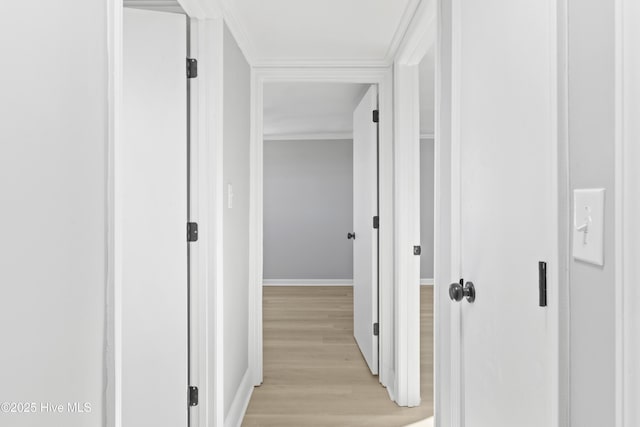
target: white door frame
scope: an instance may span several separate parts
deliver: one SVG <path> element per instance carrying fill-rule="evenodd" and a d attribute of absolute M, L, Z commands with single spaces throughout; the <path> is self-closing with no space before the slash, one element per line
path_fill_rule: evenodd
<path fill-rule="evenodd" d="M 268 68 L 254 67 L 252 71 L 251 110 L 251 178 L 250 198 L 251 202 L 250 229 L 249 347 L 252 384 L 259 385 L 263 382 L 263 328 L 262 305 L 263 267 L 263 102 L 264 84 L 274 82 L 323 82 L 377 84 L 379 92 L 380 184 L 380 237 L 379 267 L 380 271 L 380 314 L 379 318 L 380 330 L 380 359 L 379 381 L 386 387 L 393 399 L 393 337 L 392 333 L 393 317 L 393 132 L 392 68 L 359 68 L 337 67 L 310 68 L 300 67 Z"/>
<path fill-rule="evenodd" d="M 395 207 L 395 309 L 397 314 L 395 327 L 396 341 L 395 355 L 397 368 L 395 378 L 396 402 L 402 406 L 417 406 L 421 404 L 420 389 L 420 258 L 413 255 L 413 247 L 428 242 L 420 242 L 420 117 L 419 66 L 426 53 L 435 46 L 437 21 L 436 3 L 422 1 L 418 7 L 409 28 L 398 50 L 394 63 L 394 126 Z M 441 164 L 438 160 L 442 148 L 438 130 L 434 136 L 436 165 Z M 448 284 L 448 278 L 438 277 L 437 266 L 433 290 L 436 297 L 441 284 Z M 448 252 L 436 250 L 437 265 L 448 259 Z M 440 189 L 436 188 L 435 222 L 443 214 L 437 201 Z M 434 327 L 435 350 L 441 338 L 439 327 Z M 437 402 L 439 396 L 438 381 L 435 381 L 434 397 Z M 440 233 L 436 232 L 434 247 L 439 248 Z M 434 300 L 436 311 L 440 305 L 437 296 Z M 440 361 L 440 357 L 435 357 L 434 362 Z M 440 169 L 440 174 L 448 171 Z"/>
<path fill-rule="evenodd" d="M 636 24 L 640 16 L 640 8 L 636 0 L 616 0 L 616 40 L 615 65 L 616 69 L 615 86 L 616 129 L 615 148 L 615 277 L 615 314 L 615 358 L 616 362 L 615 377 L 615 427 L 630 427 L 638 425 L 640 421 L 640 410 L 637 405 L 640 394 L 640 316 L 638 309 L 640 294 L 637 284 L 640 277 L 640 269 L 637 261 L 640 256 L 640 227 L 637 222 L 640 212 L 640 203 L 638 199 L 640 176 L 637 166 L 640 161 L 640 127 L 636 119 L 640 113 L 640 54 L 639 50 L 640 32 Z"/>
<path fill-rule="evenodd" d="M 199 77 L 191 81 L 190 102 L 191 161 L 190 170 L 190 195 L 191 220 L 199 223 L 199 241 L 191 246 L 190 274 L 191 278 L 190 321 L 191 353 L 191 384 L 199 387 L 199 406 L 190 410 L 191 426 L 223 426 L 223 409 L 222 312 L 222 214 L 223 210 L 222 149 L 222 37 L 224 25 L 221 11 L 205 0 L 178 0 L 190 19 L 190 38 L 189 55 L 199 60 Z M 122 26 L 123 0 L 107 0 L 108 20 L 108 190 L 107 255 L 108 259 L 107 296 L 108 306 L 106 372 L 108 380 L 106 395 L 106 422 L 108 426 L 122 427 L 121 403 L 122 395 L 121 320 L 122 292 L 121 261 L 122 235 L 120 147 L 123 142 L 121 135 L 122 87 Z"/>

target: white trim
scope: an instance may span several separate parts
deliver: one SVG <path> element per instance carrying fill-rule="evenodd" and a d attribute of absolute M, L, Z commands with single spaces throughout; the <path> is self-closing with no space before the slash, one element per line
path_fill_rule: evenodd
<path fill-rule="evenodd" d="M 107 390 L 106 403 L 106 426 L 122 427 L 122 269 L 122 241 L 121 226 L 122 222 L 121 199 L 121 175 L 120 146 L 121 112 L 123 88 L 122 81 L 123 41 L 123 6 L 121 0 L 107 0 L 107 8 L 108 24 L 107 28 L 108 46 L 108 163 L 107 190 L 108 194 L 107 205 L 108 214 L 107 237 L 108 246 L 107 251 L 108 266 L 107 277 L 107 296 L 113 299 L 107 315 L 109 323 L 106 328 L 113 343 L 106 359 Z"/>
<path fill-rule="evenodd" d="M 143 9 L 167 12 L 183 14 L 187 15 L 185 11 L 177 0 L 157 0 L 153 1 L 143 0 L 124 0 L 123 3 L 124 7 L 133 8 Z"/>
<path fill-rule="evenodd" d="M 250 363 L 252 370 L 252 383 L 256 385 L 261 384 L 263 376 L 262 320 L 263 246 L 263 195 L 262 188 L 263 166 L 263 87 L 266 82 L 332 82 L 377 84 L 379 89 L 380 119 L 380 299 L 380 382 L 387 387 L 393 386 L 393 367 L 391 363 L 393 359 L 393 336 L 388 329 L 393 321 L 393 223 L 393 136 L 392 69 L 386 68 L 254 68 L 252 70 L 252 82 L 251 103 L 252 107 L 251 128 L 251 181 L 250 198 L 251 202 L 250 237 L 250 289 L 249 293 Z"/>
<path fill-rule="evenodd" d="M 224 265 L 223 260 L 223 228 L 224 200 L 222 151 L 223 147 L 223 20 L 219 18 L 196 19 L 191 17 L 191 34 L 189 55 L 199 60 L 199 77 L 191 81 L 190 105 L 191 145 L 191 204 L 190 221 L 198 222 L 200 238 L 198 244 L 191 247 L 190 271 L 191 287 L 190 307 L 191 367 L 190 384 L 198 385 L 200 394 L 200 405 L 190 409 L 190 427 L 203 426 L 222 426 L 224 421 L 224 362 L 223 341 L 224 337 L 223 284 Z"/>
<path fill-rule="evenodd" d="M 550 286 L 548 296 L 552 302 L 556 300 L 556 304 L 551 304 L 547 307 L 550 312 L 550 334 L 548 354 L 548 362 L 551 369 L 551 427 L 559 427 L 561 412 L 561 387 L 560 368 L 561 364 L 559 339 L 560 333 L 560 308 L 562 303 L 559 288 L 562 273 L 558 267 L 562 262 L 560 248 L 563 244 L 563 237 L 560 233 L 560 201 L 557 196 L 561 193 L 561 175 L 568 164 L 564 165 L 560 163 L 562 148 L 560 130 L 564 128 L 564 123 L 560 122 L 561 109 L 559 94 L 559 90 L 564 87 L 560 74 L 560 67 L 564 66 L 564 58 L 560 59 L 560 54 L 567 54 L 558 44 L 565 39 L 559 34 L 566 28 L 559 26 L 564 25 L 564 21 L 559 19 L 558 0 L 548 0 L 552 25 L 549 50 L 551 69 L 550 96 L 551 126 L 551 132 L 550 139 L 553 145 L 551 162 L 554 167 L 552 174 L 552 190 L 555 196 L 550 204 L 553 214 L 551 224 L 555 238 L 551 252 L 550 262 L 553 266 L 548 270 L 548 279 Z"/>
<path fill-rule="evenodd" d="M 420 281 L 420 285 L 423 286 L 433 286 L 434 284 L 434 279 L 432 278 L 421 278 Z"/>
<path fill-rule="evenodd" d="M 193 81 L 198 91 L 192 91 L 191 115 L 192 123 L 191 137 L 192 151 L 192 218 L 198 221 L 200 238 L 195 253 L 194 261 L 198 263 L 197 272 L 191 286 L 193 297 L 191 302 L 192 312 L 192 322 L 196 324 L 197 333 L 192 330 L 192 362 L 197 363 L 197 384 L 200 389 L 200 403 L 196 409 L 200 426 L 222 426 L 224 421 L 223 286 L 224 271 L 223 254 L 223 224 L 224 202 L 223 162 L 223 20 L 217 19 L 192 20 L 192 55 L 199 59 L 199 77 Z M 197 354 L 197 360 L 193 359 L 193 354 Z M 192 409 L 192 422 L 195 415 Z"/>
<path fill-rule="evenodd" d="M 212 19 L 221 17 L 221 13 L 216 7 L 215 3 L 207 0 L 177 0 L 184 12 L 192 19 Z"/>
<path fill-rule="evenodd" d="M 319 141 L 326 140 L 353 140 L 353 132 L 340 132 L 338 133 L 310 133 L 288 134 L 278 134 L 264 135 L 263 138 L 264 141 L 292 141 L 315 140 Z"/>
<path fill-rule="evenodd" d="M 453 137 L 451 101 L 455 92 L 452 82 L 453 70 L 453 45 L 450 36 L 452 34 L 453 8 L 451 1 L 437 0 L 437 25 L 435 49 L 435 94 L 434 185 L 435 194 L 434 225 L 434 283 L 450 283 L 451 278 L 459 274 L 454 265 L 452 248 L 454 244 L 452 231 L 453 217 L 452 189 L 454 185 L 454 166 L 451 160 Z M 456 427 L 454 412 L 455 403 L 452 399 L 457 385 L 451 371 L 453 350 L 452 341 L 453 324 L 452 319 L 454 307 L 448 302 L 448 291 L 441 291 L 437 284 L 434 289 L 434 422 L 437 427 Z"/>
<path fill-rule="evenodd" d="M 614 146 L 615 156 L 614 177 L 615 181 L 614 210 L 615 278 L 614 290 L 615 318 L 615 340 L 614 417 L 614 427 L 625 427 L 625 383 L 624 374 L 625 362 L 624 329 L 625 325 L 624 300 L 624 236 L 623 231 L 624 211 L 623 199 L 624 189 L 624 152 L 625 134 L 624 130 L 625 100 L 624 88 L 626 75 L 625 64 L 625 19 L 623 13 L 627 6 L 623 0 L 615 0 L 615 91 L 614 95 L 615 109 L 615 137 Z"/>
<path fill-rule="evenodd" d="M 353 279 L 263 279 L 263 286 L 353 286 Z"/>
<path fill-rule="evenodd" d="M 256 68 L 262 68 L 266 69 L 271 68 L 310 68 L 314 69 L 319 68 L 382 68 L 390 65 L 386 59 L 364 59 L 358 60 L 339 58 L 298 58 L 294 59 L 278 58 L 256 58 L 251 64 Z"/>
<path fill-rule="evenodd" d="M 640 216 L 640 204 L 638 195 L 640 186 L 640 172 L 637 167 L 640 162 L 640 127 L 636 118 L 640 115 L 640 53 L 638 43 L 640 39 L 640 30 L 637 23 L 640 18 L 640 7 L 637 1 L 625 0 L 624 49 L 625 88 L 624 93 L 624 143 L 622 156 L 624 160 L 623 171 L 623 212 L 622 227 L 624 241 L 623 246 L 624 313 L 624 354 L 623 377 L 625 381 L 624 388 L 624 405 L 625 427 L 637 426 L 640 422 L 640 409 L 637 403 L 640 399 L 640 311 L 638 307 L 640 296 L 637 285 L 640 279 L 640 269 L 637 262 L 640 257 L 640 228 L 637 221 Z"/>
<path fill-rule="evenodd" d="M 178 0 L 123 0 L 123 6 L 126 7 L 162 8 L 177 7 L 183 9 Z"/>
<path fill-rule="evenodd" d="M 224 424 L 225 427 L 240 427 L 242 423 L 245 414 L 253 392 L 254 388 L 251 382 L 250 368 L 244 374 L 236 393 L 232 401 L 228 414 L 225 419 Z"/>
<path fill-rule="evenodd" d="M 206 281 L 206 277 L 202 277 L 201 265 L 206 265 L 208 247 L 206 243 L 202 245 L 190 245 L 189 250 L 189 323 L 189 373 L 188 384 L 198 384 L 205 401 L 208 397 L 210 392 L 206 378 L 207 365 L 200 361 L 207 356 L 199 353 L 199 349 L 206 346 L 200 346 L 203 326 L 206 331 L 206 321 L 200 321 L 203 317 L 201 313 L 206 307 L 198 303 L 204 299 L 201 295 L 203 290 L 202 281 Z M 206 159 L 201 165 L 202 157 L 206 158 L 206 145 L 202 144 L 201 121 L 199 115 L 203 98 L 200 93 L 200 86 L 202 82 L 198 79 L 191 79 L 188 84 L 189 94 L 189 133 L 190 141 L 189 160 L 190 164 L 189 177 L 190 186 L 189 191 L 189 209 L 190 215 L 187 221 L 192 222 L 202 223 L 201 218 L 206 213 L 206 206 L 201 206 L 200 196 L 201 186 L 206 186 L 207 182 L 202 180 L 200 175 L 207 170 Z M 189 40 L 187 48 L 187 58 L 200 57 L 201 42 L 199 23 L 197 19 L 189 19 Z M 199 421 L 207 419 L 207 406 L 189 408 L 190 420 L 190 427 L 199 426 Z M 199 381 L 204 375 L 205 381 Z M 205 335 L 203 342 L 207 342 Z"/>
<path fill-rule="evenodd" d="M 450 82 L 451 87 L 450 100 L 450 150 L 449 154 L 450 164 L 450 213 L 451 219 L 450 240 L 450 274 L 449 279 L 462 277 L 461 262 L 461 202 L 460 198 L 461 190 L 461 172 L 460 155 L 461 137 L 460 133 L 461 113 L 460 109 L 461 101 L 460 73 L 462 68 L 461 63 L 461 4 L 461 0 L 451 0 L 451 8 L 450 35 L 451 39 L 450 56 Z M 462 325 L 462 311 L 459 303 L 450 308 L 450 327 L 449 331 L 450 357 L 448 364 L 450 371 L 449 397 L 450 423 L 451 427 L 463 427 L 465 422 L 462 410 L 464 405 L 463 378 L 460 371 L 462 364 L 461 331 Z M 438 427 L 443 427 L 439 419 L 436 413 L 436 422 Z M 440 278 L 436 272 L 436 280 Z"/>
<path fill-rule="evenodd" d="M 240 19 L 235 7 L 236 2 L 234 1 L 229 2 L 228 0 L 216 0 L 217 5 L 224 18 L 225 23 L 245 57 L 245 58 L 250 65 L 255 65 L 256 50 L 247 30 Z"/>
<path fill-rule="evenodd" d="M 558 24 L 557 37 L 558 58 L 557 63 L 558 75 L 557 79 L 558 155 L 558 176 L 557 180 L 558 188 L 558 271 L 557 276 L 559 285 L 557 290 L 558 306 L 558 385 L 558 413 L 557 417 L 559 426 L 571 426 L 570 415 L 570 394 L 571 390 L 570 371 L 571 356 L 570 341 L 570 289 L 571 239 L 572 222 L 570 214 L 571 210 L 569 156 L 569 132 L 568 119 L 569 115 L 568 70 L 568 9 L 567 0 L 557 0 L 557 20 Z"/>
<path fill-rule="evenodd" d="M 420 0 L 410 0 L 407 4 L 397 28 L 393 36 L 384 59 L 387 65 L 391 65 L 394 61 L 401 45 L 405 43 L 405 37 L 410 28 L 413 27 L 412 22 L 418 11 L 420 6 L 427 2 Z"/>
<path fill-rule="evenodd" d="M 420 135 L 420 139 L 423 140 L 434 140 L 435 138 L 435 137 L 434 133 L 421 133 Z"/>
<path fill-rule="evenodd" d="M 420 402 L 420 300 L 419 287 L 414 285 L 420 284 L 420 258 L 413 255 L 413 247 L 420 244 L 420 125 L 419 64 L 425 55 L 435 42 L 436 24 L 436 6 L 434 2 L 421 2 L 413 17 L 411 24 L 402 43 L 397 52 L 394 70 L 394 125 L 395 132 L 394 161 L 395 220 L 394 224 L 395 238 L 394 250 L 395 254 L 395 288 L 394 292 L 395 310 L 395 336 L 396 340 L 395 357 L 396 363 L 395 392 L 396 402 L 401 406 L 418 406 Z"/>
<path fill-rule="evenodd" d="M 640 228 L 637 223 L 637 219 L 640 215 L 640 204 L 638 200 L 638 185 L 640 178 L 637 165 L 640 160 L 640 150 L 637 143 L 640 138 L 640 127 L 637 123 L 637 117 L 640 113 L 640 79 L 637 74 L 640 69 L 640 55 L 637 44 L 640 39 L 640 31 L 635 23 L 640 17 L 640 8 L 636 0 L 615 0 L 615 33 L 616 38 L 615 61 L 615 98 L 616 120 L 615 155 L 615 346 L 615 427 L 636 427 L 640 421 L 640 410 L 637 403 L 640 398 L 640 315 L 638 311 L 640 293 L 637 289 L 637 284 L 640 274 L 637 261 L 640 256 Z"/>

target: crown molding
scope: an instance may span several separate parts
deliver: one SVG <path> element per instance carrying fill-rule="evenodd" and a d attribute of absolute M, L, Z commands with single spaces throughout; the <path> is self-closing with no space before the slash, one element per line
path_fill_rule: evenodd
<path fill-rule="evenodd" d="M 246 29 L 238 17 L 238 13 L 234 5 L 235 3 L 228 0 L 217 0 L 218 7 L 229 30 L 235 39 L 240 49 L 243 53 L 249 65 L 255 66 L 256 50 L 250 38 Z"/>
<path fill-rule="evenodd" d="M 123 6 L 129 8 L 150 10 L 183 14 L 188 14 L 177 0 L 155 0 L 151 1 L 147 0 L 123 0 Z"/>
<path fill-rule="evenodd" d="M 218 8 L 216 3 L 208 0 L 123 0 L 123 6 L 133 8 L 151 10 L 174 13 L 186 14 L 189 18 L 202 19 L 214 18 L 222 16 Z"/>
<path fill-rule="evenodd" d="M 423 1 L 429 1 L 427 0 L 410 0 L 407 5 L 388 48 L 384 61 L 385 62 L 390 65 L 394 62 L 396 54 L 404 38 L 419 7 Z"/>
<path fill-rule="evenodd" d="M 386 68 L 393 64 L 383 59 L 366 59 L 356 60 L 340 58 L 327 58 L 323 59 L 315 58 L 299 58 L 295 59 L 285 58 L 258 58 L 252 65 L 256 68 Z"/>
<path fill-rule="evenodd" d="M 325 140 L 353 140 L 353 132 L 330 132 L 328 133 L 308 133 L 286 134 L 272 134 L 263 136 L 263 141 L 297 141 L 316 140 L 320 141 Z"/>
<path fill-rule="evenodd" d="M 437 13 L 436 1 L 431 0 L 422 0 L 416 9 L 405 30 L 403 38 L 397 47 L 394 53 L 393 61 L 405 65 L 418 65 L 429 51 L 433 49 L 436 41 Z"/>

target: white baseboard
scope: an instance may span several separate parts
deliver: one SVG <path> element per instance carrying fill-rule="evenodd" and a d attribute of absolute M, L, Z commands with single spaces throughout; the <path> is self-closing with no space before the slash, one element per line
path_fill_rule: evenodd
<path fill-rule="evenodd" d="M 432 278 L 423 278 L 421 279 L 420 280 L 420 284 L 424 286 L 424 285 L 433 286 L 434 284 L 434 279 Z"/>
<path fill-rule="evenodd" d="M 225 427 L 240 427 L 246 412 L 254 388 L 250 380 L 250 371 L 248 368 L 242 379 L 234 397 L 224 423 Z"/>
<path fill-rule="evenodd" d="M 263 282 L 263 286 L 353 286 L 353 279 L 264 279 Z"/>

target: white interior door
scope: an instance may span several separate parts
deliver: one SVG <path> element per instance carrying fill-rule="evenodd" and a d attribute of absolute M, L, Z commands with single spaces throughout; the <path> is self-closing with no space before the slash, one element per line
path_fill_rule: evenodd
<path fill-rule="evenodd" d="M 373 111 L 377 109 L 377 86 L 371 85 L 353 113 L 353 192 L 354 202 L 353 206 L 355 239 L 353 240 L 354 262 L 353 300 L 354 304 L 354 335 L 358 345 L 372 373 L 378 374 L 378 336 L 374 334 L 374 326 L 378 321 L 378 230 L 373 228 L 373 218 L 378 215 L 378 137 L 377 124 L 373 120 Z"/>
<path fill-rule="evenodd" d="M 459 203 L 459 222 L 454 221 L 454 236 L 459 235 L 459 243 L 454 241 L 454 251 L 459 250 L 461 278 L 475 285 L 476 301 L 452 301 L 460 318 L 459 340 L 455 343 L 459 352 L 461 395 L 462 424 L 466 427 L 536 427 L 556 425 L 557 387 L 553 385 L 556 376 L 557 302 L 554 298 L 557 285 L 557 160 L 555 34 L 554 1 L 504 0 L 459 0 L 454 23 L 454 85 L 458 91 L 453 100 L 454 118 L 452 127 L 459 137 L 454 137 L 454 162 L 459 160 L 459 192 L 453 194 Z M 539 306 L 539 261 L 548 262 L 549 307 Z"/>
<path fill-rule="evenodd" d="M 119 154 L 121 177 L 119 183 L 122 196 L 122 404 L 123 426 L 187 426 L 187 247 L 186 234 L 187 212 L 187 110 L 185 65 L 186 61 L 186 21 L 183 15 L 124 8 L 122 146 Z"/>

